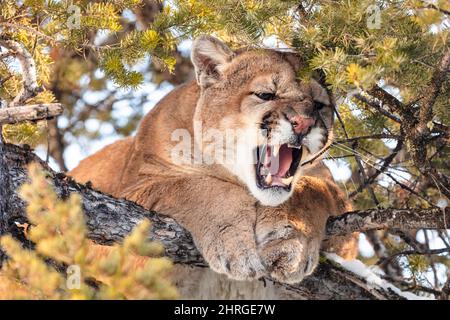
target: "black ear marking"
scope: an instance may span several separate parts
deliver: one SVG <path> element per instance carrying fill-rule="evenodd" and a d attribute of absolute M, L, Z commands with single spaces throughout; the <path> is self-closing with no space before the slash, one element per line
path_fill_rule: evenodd
<path fill-rule="evenodd" d="M 199 62 L 203 65 L 202 70 L 197 70 L 197 79 L 200 75 L 202 71 L 203 72 L 208 75 L 213 77 L 217 77 L 218 75 L 216 68 L 217 65 L 213 62 L 213 60 L 206 56 L 202 56 L 200 57 L 199 58 Z"/>
<path fill-rule="evenodd" d="M 320 110 L 324 108 L 326 105 L 323 103 L 315 101 L 314 104 L 316 110 Z"/>
<path fill-rule="evenodd" d="M 327 106 L 331 104 L 330 97 L 326 89 L 321 85 L 314 79 L 311 79 L 309 83 L 310 88 L 311 92 L 311 95 L 315 103 L 320 103 Z"/>
<path fill-rule="evenodd" d="M 281 52 L 282 57 L 292 66 L 296 74 L 297 73 L 298 73 L 303 65 L 303 60 L 300 55 L 294 52 Z"/>

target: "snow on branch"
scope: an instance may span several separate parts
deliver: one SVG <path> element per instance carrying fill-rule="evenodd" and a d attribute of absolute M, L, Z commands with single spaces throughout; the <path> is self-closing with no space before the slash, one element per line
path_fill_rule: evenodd
<path fill-rule="evenodd" d="M 418 296 L 410 292 L 402 291 L 395 286 L 391 283 L 377 275 L 372 269 L 359 260 L 345 260 L 339 256 L 333 253 L 329 253 L 325 255 L 332 261 L 338 264 L 345 269 L 357 275 L 361 278 L 365 280 L 367 284 L 382 288 L 387 291 L 391 291 L 403 297 L 408 300 L 419 300 L 430 299 L 422 296 Z"/>

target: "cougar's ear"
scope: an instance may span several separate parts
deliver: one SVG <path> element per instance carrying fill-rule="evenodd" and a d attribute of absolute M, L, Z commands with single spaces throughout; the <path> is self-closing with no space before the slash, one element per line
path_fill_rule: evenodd
<path fill-rule="evenodd" d="M 321 85 L 316 81 L 316 80 L 312 79 L 309 83 L 311 89 L 311 93 L 313 100 L 317 102 L 328 106 L 331 103 L 329 95 L 325 88 Z"/>
<path fill-rule="evenodd" d="M 200 86 L 205 87 L 211 84 L 219 78 L 221 71 L 227 63 L 231 61 L 234 55 L 233 51 L 221 41 L 214 37 L 207 35 L 202 35 L 194 40 L 191 53 L 191 59 L 195 69 L 197 82 Z"/>

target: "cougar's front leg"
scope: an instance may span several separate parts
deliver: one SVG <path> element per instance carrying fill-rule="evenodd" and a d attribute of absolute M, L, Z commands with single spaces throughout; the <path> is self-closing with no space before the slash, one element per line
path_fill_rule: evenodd
<path fill-rule="evenodd" d="M 298 183 L 292 197 L 285 203 L 278 207 L 268 207 L 262 206 L 257 209 L 256 239 L 259 253 L 263 264 L 273 278 L 282 282 L 291 283 L 298 283 L 306 276 L 312 273 L 318 263 L 321 244 L 324 237 L 326 220 L 334 209 L 332 196 L 325 183 L 316 178 L 304 177 Z"/>
<path fill-rule="evenodd" d="M 256 220 L 256 212 L 255 201 L 239 186 L 213 178 L 197 177 L 169 180 L 160 184 L 156 183 L 152 186 L 151 191 L 146 192 L 133 200 L 148 208 L 172 217 L 192 234 L 195 244 L 211 268 L 216 272 L 226 274 L 231 278 L 239 280 L 257 279 L 263 275 L 264 269 L 257 251 L 254 231 Z"/>

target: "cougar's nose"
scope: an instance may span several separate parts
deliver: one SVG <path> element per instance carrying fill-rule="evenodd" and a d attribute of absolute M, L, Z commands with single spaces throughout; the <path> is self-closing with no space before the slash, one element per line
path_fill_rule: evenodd
<path fill-rule="evenodd" d="M 298 134 L 306 134 L 308 131 L 310 127 L 314 125 L 315 121 L 313 118 L 307 118 L 299 116 L 294 116 L 289 119 L 293 127 L 295 133 Z"/>

